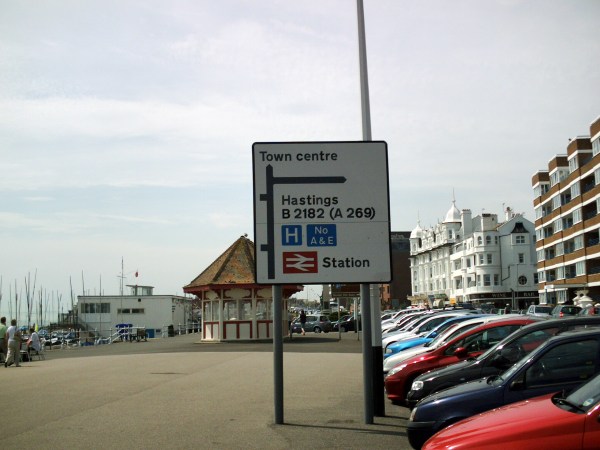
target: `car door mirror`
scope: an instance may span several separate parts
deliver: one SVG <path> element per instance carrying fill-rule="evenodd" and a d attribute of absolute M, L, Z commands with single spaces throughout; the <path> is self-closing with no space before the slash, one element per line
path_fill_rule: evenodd
<path fill-rule="evenodd" d="M 454 356 L 455 356 L 459 358 L 463 358 L 468 356 L 468 352 L 466 348 L 464 347 L 458 347 L 454 352 Z"/>
<path fill-rule="evenodd" d="M 510 389 L 514 391 L 520 391 L 525 389 L 526 387 L 525 383 L 523 379 L 524 378 L 519 378 L 515 380 L 510 384 Z"/>

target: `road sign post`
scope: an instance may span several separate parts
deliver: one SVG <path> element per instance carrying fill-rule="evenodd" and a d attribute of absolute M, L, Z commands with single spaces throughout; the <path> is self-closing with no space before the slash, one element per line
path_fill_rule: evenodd
<path fill-rule="evenodd" d="M 274 320 L 281 322 L 281 289 L 275 289 L 282 284 L 361 283 L 361 296 L 368 295 L 368 283 L 385 283 L 391 281 L 391 262 L 387 144 L 381 141 L 363 142 L 348 142 L 254 143 L 253 149 L 255 265 L 257 283 L 273 285 Z M 274 324 L 274 379 L 275 421 L 279 424 L 283 423 L 283 377 L 281 324 Z M 365 301 L 367 310 L 363 312 L 366 324 L 363 346 L 371 347 L 369 297 Z M 366 422 L 372 423 L 372 402 L 367 399 Z M 365 391 L 369 392 L 373 379 L 365 368 Z M 364 367 L 371 367 L 371 354 L 363 348 Z"/>

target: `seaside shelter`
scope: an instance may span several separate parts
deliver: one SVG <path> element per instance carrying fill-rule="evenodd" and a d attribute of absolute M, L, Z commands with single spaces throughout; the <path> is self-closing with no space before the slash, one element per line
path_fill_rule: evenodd
<path fill-rule="evenodd" d="M 190 283 L 183 287 L 184 292 L 197 296 L 202 306 L 202 341 L 228 341 L 273 339 L 273 302 L 271 285 L 257 284 L 255 280 L 255 244 L 244 235 L 239 238 L 222 254 Z M 286 335 L 288 330 L 287 315 L 289 297 L 303 289 L 303 285 L 283 285 L 282 289 L 283 297 L 283 330 Z"/>

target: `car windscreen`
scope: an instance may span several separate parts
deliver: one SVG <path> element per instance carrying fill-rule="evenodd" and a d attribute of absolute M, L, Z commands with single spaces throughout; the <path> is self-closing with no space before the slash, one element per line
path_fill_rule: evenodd
<path fill-rule="evenodd" d="M 576 405 L 585 412 L 589 411 L 590 409 L 600 401 L 600 373 L 570 394 L 567 398 L 568 402 Z"/>

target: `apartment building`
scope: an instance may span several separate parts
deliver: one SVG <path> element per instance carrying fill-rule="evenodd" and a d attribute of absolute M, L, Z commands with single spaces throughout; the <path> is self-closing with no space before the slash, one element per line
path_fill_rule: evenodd
<path fill-rule="evenodd" d="M 541 303 L 560 304 L 567 302 L 579 302 L 585 294 L 595 303 L 600 301 L 600 204 L 600 116 L 590 126 L 590 136 L 577 136 L 567 144 L 567 154 L 556 155 L 549 161 L 547 170 L 538 171 L 532 178 L 534 197 L 537 267 L 539 282 L 538 290 Z"/>
<path fill-rule="evenodd" d="M 504 220 L 499 223 L 497 214 L 487 213 L 474 217 L 469 209 L 458 210 L 453 202 L 442 223 L 428 229 L 422 229 L 419 224 L 410 234 L 412 294 L 409 298 L 414 305 L 427 305 L 435 307 L 464 303 L 492 305 L 497 308 L 504 308 L 507 304 L 514 310 L 525 309 L 529 304 L 538 303 L 537 281 L 534 238 L 534 223 L 506 207 Z"/>

